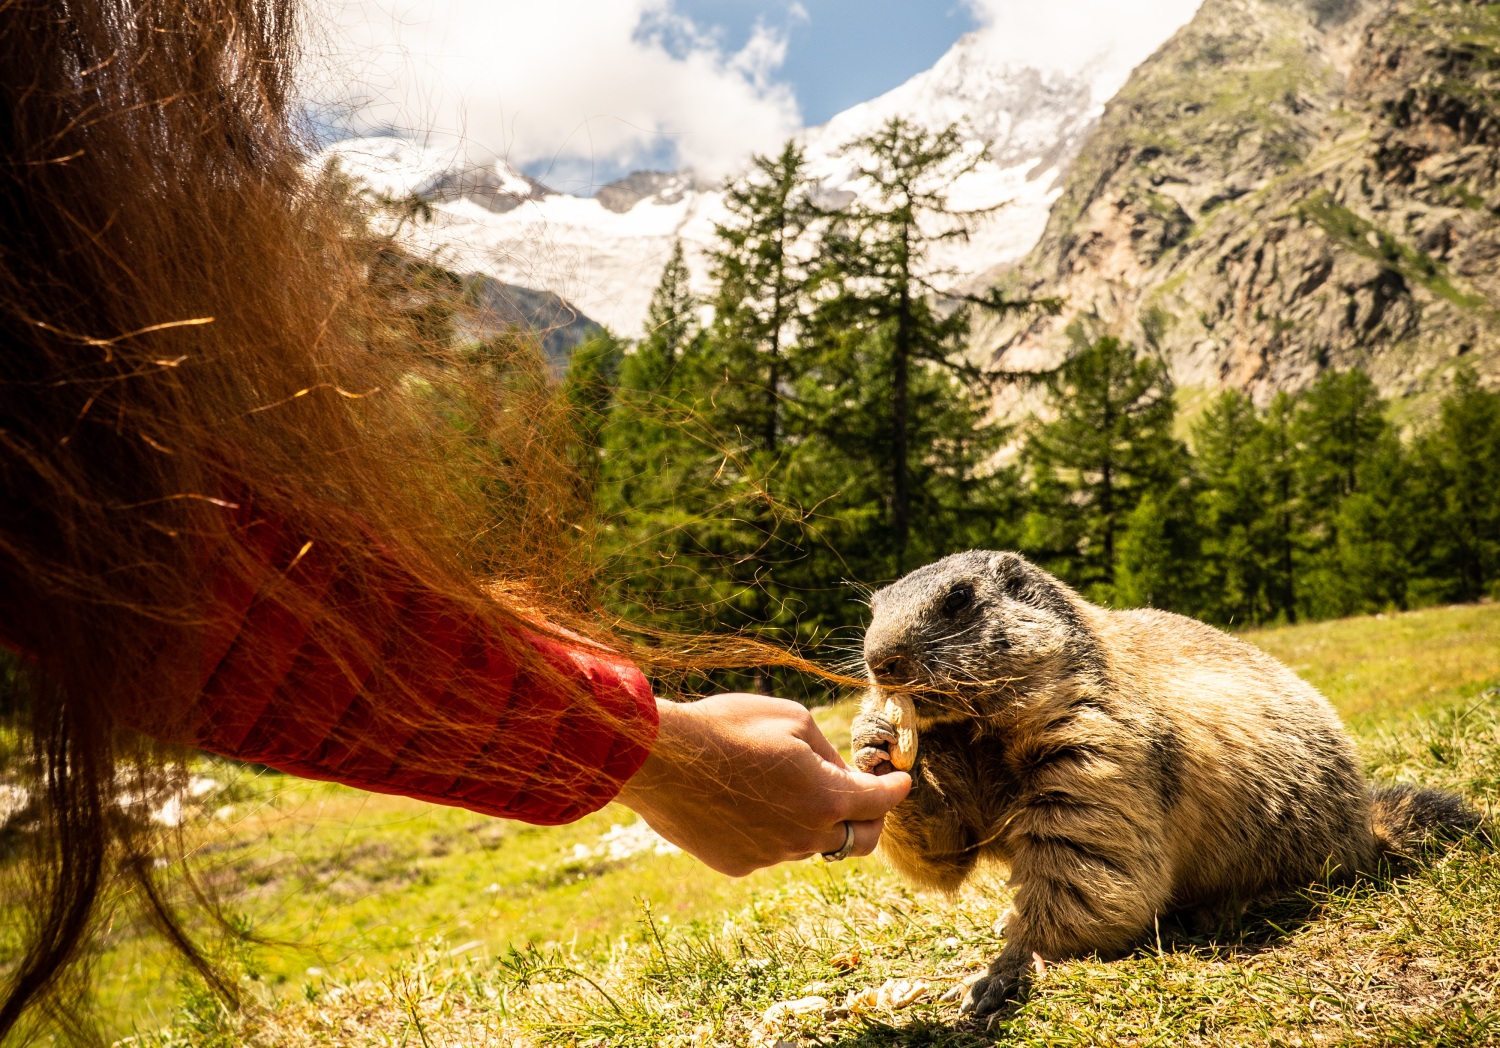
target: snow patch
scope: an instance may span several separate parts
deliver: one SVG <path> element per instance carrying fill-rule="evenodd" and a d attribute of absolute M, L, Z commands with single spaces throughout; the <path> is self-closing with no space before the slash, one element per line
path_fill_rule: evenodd
<path fill-rule="evenodd" d="M 932 68 L 798 136 L 825 199 L 860 193 L 854 159 L 841 153 L 845 143 L 875 131 L 897 115 L 935 131 L 958 122 L 972 147 L 987 146 L 990 158 L 952 188 L 954 209 L 998 209 L 967 239 L 942 242 L 932 252 L 940 286 L 956 287 L 1027 254 L 1039 240 L 1067 169 L 1107 102 L 1139 59 L 1190 16 L 1198 0 L 1166 0 L 1132 22 L 1132 30 L 1102 54 L 1061 66 L 1045 58 L 1056 46 L 1054 18 L 1018 18 L 1012 0 L 994 0 L 989 25 L 960 39 Z M 412 249 L 433 254 L 451 268 L 484 273 L 504 282 L 557 293 L 590 317 L 628 338 L 641 336 L 649 300 L 676 241 L 681 240 L 695 292 L 707 292 L 715 225 L 728 217 L 721 188 L 707 187 L 690 173 L 641 173 L 616 185 L 661 183 L 654 194 L 631 201 L 629 191 L 601 200 L 547 191 L 499 160 L 483 174 L 457 150 L 424 147 L 402 139 L 365 138 L 335 144 L 323 153 L 380 194 L 428 196 L 433 202 L 433 222 L 408 228 Z"/>

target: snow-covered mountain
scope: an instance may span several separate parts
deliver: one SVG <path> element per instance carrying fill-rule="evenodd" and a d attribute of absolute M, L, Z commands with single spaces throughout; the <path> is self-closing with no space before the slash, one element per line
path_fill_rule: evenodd
<path fill-rule="evenodd" d="M 399 196 L 416 193 L 434 202 L 434 219 L 411 233 L 415 249 L 435 250 L 450 268 L 487 274 L 504 282 L 559 294 L 590 316 L 629 338 L 640 334 L 649 299 L 676 240 L 682 240 L 696 283 L 707 285 L 706 250 L 725 214 L 721 189 L 697 181 L 691 173 L 639 172 L 586 198 L 554 192 L 499 160 L 475 164 L 454 153 L 395 138 L 359 138 L 335 143 L 324 152 L 378 192 Z M 1026 255 L 1040 237 L 1068 166 L 1108 100 L 1136 62 L 1105 55 L 1082 70 L 1037 69 L 1002 58 L 992 45 L 992 29 L 962 37 L 933 67 L 882 96 L 840 113 L 826 124 L 801 133 L 812 171 L 828 193 L 852 192 L 852 162 L 839 154 L 840 146 L 899 115 L 937 130 L 957 121 L 971 138 L 990 145 L 990 159 L 955 186 L 950 202 L 961 209 L 1006 205 L 966 242 L 948 241 L 934 263 L 954 272 L 954 284 Z"/>

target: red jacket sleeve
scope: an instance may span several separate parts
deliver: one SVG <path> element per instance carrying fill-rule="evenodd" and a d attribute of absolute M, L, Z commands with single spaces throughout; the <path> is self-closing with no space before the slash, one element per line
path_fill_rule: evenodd
<path fill-rule="evenodd" d="M 571 822 L 607 804 L 645 760 L 656 737 L 657 714 L 651 686 L 637 668 L 618 656 L 582 643 L 566 643 L 525 631 L 507 636 L 388 563 L 305 542 L 287 526 L 244 514 L 240 534 L 252 559 L 264 572 L 217 572 L 188 740 L 208 751 L 303 776 L 539 824 Z M 343 633 L 320 629 L 318 608 L 337 613 Z M 518 641 L 533 658 L 517 658 Z"/>

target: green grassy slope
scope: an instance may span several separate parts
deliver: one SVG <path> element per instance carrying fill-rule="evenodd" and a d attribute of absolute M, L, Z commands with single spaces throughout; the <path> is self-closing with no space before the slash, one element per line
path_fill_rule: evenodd
<path fill-rule="evenodd" d="M 1008 901 L 1000 884 L 971 885 L 956 901 L 909 891 L 876 861 L 781 868 L 739 882 L 718 878 L 681 855 L 608 858 L 601 837 L 634 817 L 613 808 L 571 827 L 543 830 L 277 776 L 244 777 L 204 803 L 233 811 L 196 829 L 199 865 L 226 905 L 264 935 L 298 944 L 248 950 L 247 994 L 261 1004 L 234 1018 L 191 991 L 171 1034 L 156 1034 L 185 999 L 162 948 L 122 916 L 99 971 L 101 1002 L 115 1031 L 137 1030 L 155 1044 L 399 1045 L 768 1043 L 807 1036 L 828 1044 L 1019 1044 L 1499 1043 L 1500 857 L 1468 844 L 1395 880 L 1309 892 L 1253 914 L 1243 929 L 1214 941 L 1161 939 L 1121 962 L 1057 964 L 1045 973 L 1034 996 L 988 1035 L 956 1023 L 956 1006 L 937 999 L 999 948 L 993 925 Z M 1284 628 L 1247 635 L 1326 691 L 1364 745 L 1372 774 L 1458 788 L 1493 813 L 1500 802 L 1500 697 L 1488 690 L 1500 684 L 1500 606 L 1479 606 Z M 849 992 L 882 986 L 889 979 L 926 981 L 931 989 L 909 1008 L 843 1011 Z M 829 1007 L 767 1025 L 762 1015 L 775 1001 L 822 996 Z M 820 713 L 834 741 L 846 747 L 849 707 Z"/>

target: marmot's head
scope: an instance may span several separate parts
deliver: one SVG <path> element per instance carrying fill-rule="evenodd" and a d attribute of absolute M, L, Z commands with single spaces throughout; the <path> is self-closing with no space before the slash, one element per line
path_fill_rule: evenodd
<path fill-rule="evenodd" d="M 919 719 L 927 723 L 992 712 L 1041 674 L 1061 668 L 1087 644 L 1089 634 L 1079 617 L 1080 598 L 1059 580 L 1012 552 L 973 551 L 954 555 L 915 571 L 873 595 L 873 619 L 865 634 L 864 655 L 871 682 L 881 687 L 910 687 Z"/>

